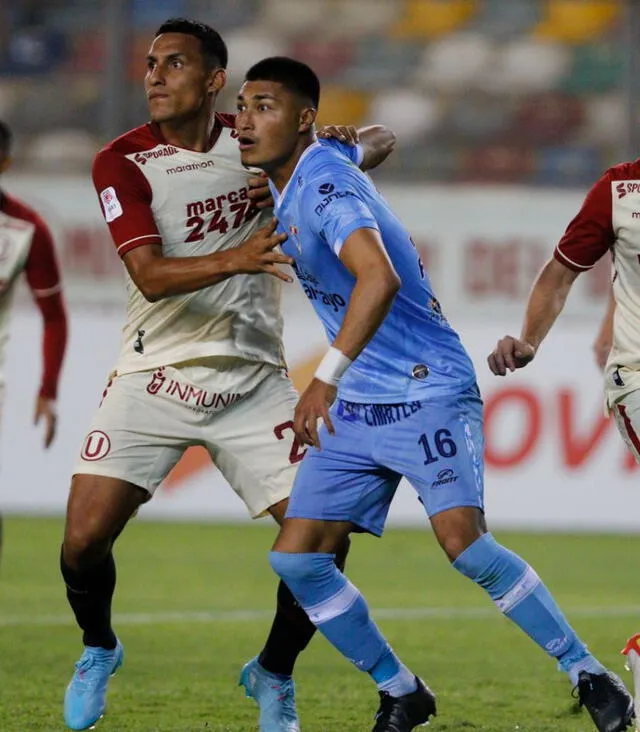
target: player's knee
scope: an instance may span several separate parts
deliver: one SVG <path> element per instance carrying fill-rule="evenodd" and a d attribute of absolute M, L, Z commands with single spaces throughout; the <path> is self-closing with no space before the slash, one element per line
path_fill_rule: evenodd
<path fill-rule="evenodd" d="M 334 560 L 335 556 L 331 554 L 309 554 L 287 553 L 272 551 L 269 555 L 270 564 L 275 573 L 288 585 L 317 581 L 323 579 L 327 573 L 335 570 Z"/>
<path fill-rule="evenodd" d="M 445 537 L 441 537 L 439 540 L 442 548 L 451 562 L 455 562 L 478 538 L 477 536 L 470 536 L 463 534 L 452 534 Z"/>
<path fill-rule="evenodd" d="M 85 523 L 71 524 L 67 523 L 62 550 L 65 563 L 73 569 L 80 570 L 100 561 L 107 555 L 111 545 L 111 541 L 104 538 L 91 523 Z"/>

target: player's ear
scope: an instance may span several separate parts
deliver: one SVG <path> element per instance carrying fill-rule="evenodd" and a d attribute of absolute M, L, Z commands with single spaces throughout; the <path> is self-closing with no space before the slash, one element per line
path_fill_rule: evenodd
<path fill-rule="evenodd" d="M 316 119 L 317 115 L 317 110 L 311 107 L 307 107 L 302 110 L 300 114 L 299 131 L 301 133 L 305 133 L 312 129 Z"/>
<path fill-rule="evenodd" d="M 226 73 L 225 69 L 220 68 L 216 68 L 211 71 L 211 76 L 208 91 L 213 94 L 217 95 L 223 89 L 226 84 Z"/>
<path fill-rule="evenodd" d="M 7 171 L 10 166 L 12 161 L 10 156 L 0 156 L 0 174 L 1 174 Z"/>

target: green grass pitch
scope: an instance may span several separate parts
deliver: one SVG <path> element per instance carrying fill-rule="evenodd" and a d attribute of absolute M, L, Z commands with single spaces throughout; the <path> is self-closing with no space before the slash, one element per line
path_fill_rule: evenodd
<path fill-rule="evenodd" d="M 236 685 L 241 665 L 260 650 L 269 628 L 276 582 L 266 560 L 275 529 L 266 522 L 241 526 L 156 523 L 134 520 L 117 544 L 118 584 L 114 607 L 115 627 L 125 647 L 125 665 L 111 681 L 107 716 L 97 724 L 97 732 L 256 732 L 257 710 Z M 575 711 L 569 681 L 539 649 L 498 613 L 484 593 L 451 569 L 428 530 L 389 530 L 382 540 L 355 535 L 347 573 L 367 597 L 383 631 L 404 660 L 438 692 L 439 715 L 428 728 L 433 732 L 593 732 L 587 713 Z M 0 570 L 0 728 L 3 732 L 62 731 L 61 709 L 63 693 L 81 649 L 80 635 L 71 620 L 58 570 L 61 520 L 6 518 L 4 553 Z M 526 558 L 546 581 L 580 634 L 601 660 L 623 674 L 619 651 L 627 637 L 640 629 L 640 599 L 634 570 L 640 537 L 594 535 L 516 534 L 496 532 L 499 539 Z M 298 703 L 303 732 L 368 732 L 378 701 L 374 685 L 341 657 L 319 636 L 301 657 L 296 672 Z"/>

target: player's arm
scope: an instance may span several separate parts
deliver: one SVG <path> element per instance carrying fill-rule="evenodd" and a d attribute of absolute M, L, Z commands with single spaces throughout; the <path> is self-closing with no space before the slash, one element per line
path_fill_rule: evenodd
<path fill-rule="evenodd" d="M 157 243 L 136 247 L 124 254 L 123 261 L 132 279 L 147 300 L 154 302 L 168 297 L 193 292 L 219 283 L 234 275 L 267 273 L 287 282 L 292 282 L 291 276 L 278 268 L 277 264 L 292 264 L 292 258 L 273 250 L 287 239 L 286 235 L 275 232 L 277 223 L 274 219 L 235 248 L 202 256 L 176 258 L 163 256 L 161 244 Z"/>
<path fill-rule="evenodd" d="M 332 345 L 351 361 L 355 360 L 379 328 L 387 314 L 401 285 L 401 281 L 388 256 L 378 230 L 367 228 L 360 228 L 349 235 L 341 249 L 339 258 L 355 279 L 355 283 L 342 325 Z"/>
<path fill-rule="evenodd" d="M 44 222 L 38 221 L 28 257 L 25 266 L 25 272 L 27 283 L 43 319 L 42 346 L 43 367 L 41 380 L 35 403 L 34 420 L 36 424 L 42 419 L 45 424 L 44 445 L 47 449 L 55 438 L 57 422 L 56 401 L 60 376 L 67 344 L 68 325 L 58 264 L 52 237 Z"/>
<path fill-rule="evenodd" d="M 612 288 L 610 287 L 607 300 L 607 307 L 599 330 L 593 345 L 594 354 L 598 367 L 602 370 L 604 370 L 613 342 L 613 324 L 615 308 L 615 301 Z"/>
<path fill-rule="evenodd" d="M 489 367 L 494 374 L 503 376 L 508 372 L 526 366 L 535 356 L 539 347 L 562 311 L 573 283 L 579 274 L 591 268 L 614 244 L 615 236 L 612 225 L 611 178 L 608 172 L 595 185 L 588 194 L 580 211 L 570 224 L 555 250 L 553 258 L 546 263 L 534 284 L 527 303 L 520 338 L 506 336 L 500 340 L 488 358 Z"/>
<path fill-rule="evenodd" d="M 167 257 L 163 255 L 162 240 L 152 212 L 152 192 L 148 182 L 138 167 L 124 156 L 109 150 L 104 150 L 96 156 L 93 167 L 93 180 L 100 199 L 103 212 L 118 253 L 122 259 L 133 281 L 146 299 L 153 302 L 175 295 L 190 293 L 219 283 L 236 274 L 268 273 L 288 282 L 292 279 L 275 265 L 291 263 L 292 259 L 274 250 L 287 236 L 276 233 L 274 221 L 258 230 L 237 248 L 195 257 Z"/>
<path fill-rule="evenodd" d="M 373 125 L 358 129 L 353 126 L 328 125 L 318 130 L 317 135 L 319 139 L 335 139 L 357 149 L 358 153 L 358 158 L 354 160 L 364 172 L 376 167 L 386 160 L 393 150 L 397 139 L 395 133 L 389 128 L 383 125 Z"/>
<path fill-rule="evenodd" d="M 331 435 L 334 431 L 328 410 L 335 397 L 335 389 L 339 379 L 352 361 L 356 359 L 379 328 L 387 314 L 402 283 L 385 250 L 379 231 L 373 228 L 358 228 L 349 234 L 339 252 L 339 258 L 356 280 L 342 325 L 325 357 L 319 366 L 314 379 L 301 398 L 296 408 L 294 420 L 294 428 L 298 437 L 304 443 L 320 447 L 317 432 L 317 418 L 322 417 Z"/>

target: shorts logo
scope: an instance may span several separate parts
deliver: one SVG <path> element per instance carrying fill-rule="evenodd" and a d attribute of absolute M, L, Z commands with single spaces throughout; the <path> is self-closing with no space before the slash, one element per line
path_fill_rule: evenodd
<path fill-rule="evenodd" d="M 86 436 L 81 452 L 82 459 L 88 461 L 94 461 L 101 460 L 109 454 L 111 447 L 110 439 L 106 433 L 100 430 L 94 430 Z"/>
<path fill-rule="evenodd" d="M 335 190 L 335 188 L 334 184 L 330 183 L 324 183 L 320 185 L 318 189 L 319 193 L 324 194 L 322 195 L 327 195 L 331 193 Z"/>
<path fill-rule="evenodd" d="M 221 410 L 242 399 L 246 393 L 224 392 L 210 392 L 203 388 L 171 378 L 166 375 L 164 367 L 161 367 L 152 373 L 150 380 L 145 388 L 147 393 L 154 396 L 158 395 L 168 397 L 182 404 L 193 411 L 203 413 L 213 413 Z"/>
<path fill-rule="evenodd" d="M 440 470 L 437 475 L 437 479 L 433 482 L 431 487 L 433 488 L 448 484 L 455 483 L 458 479 L 458 477 L 451 468 L 445 468 L 447 469 Z"/>

